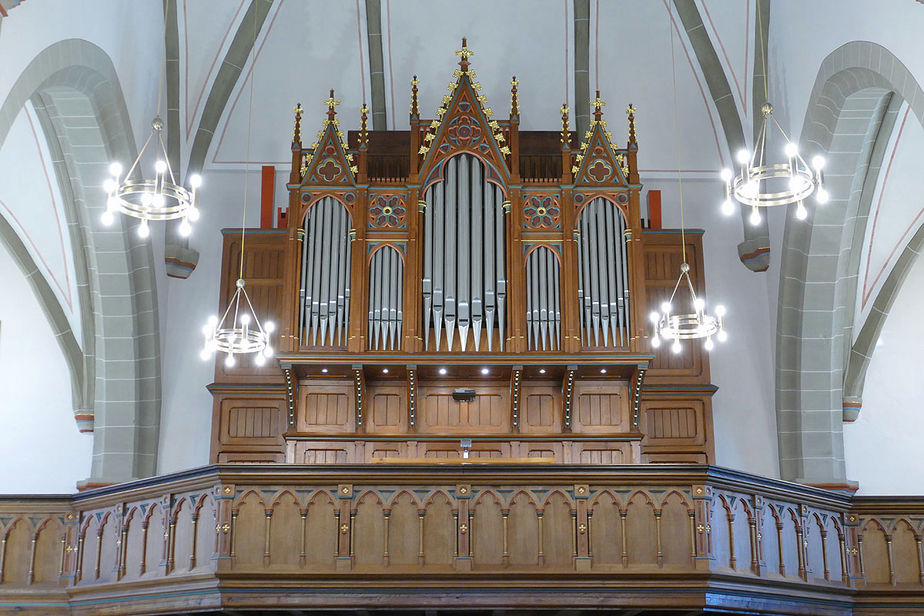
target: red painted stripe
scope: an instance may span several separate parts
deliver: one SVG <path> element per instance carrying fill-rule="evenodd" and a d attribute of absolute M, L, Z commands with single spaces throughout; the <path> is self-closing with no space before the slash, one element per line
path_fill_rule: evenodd
<path fill-rule="evenodd" d="M 273 228 L 274 224 L 274 202 L 275 180 L 275 167 L 270 165 L 266 165 L 262 167 L 261 180 L 261 220 L 260 227 L 266 229 Z"/>
<path fill-rule="evenodd" d="M 649 213 L 649 228 L 654 229 L 662 229 L 661 190 L 649 190 L 647 194 Z"/>

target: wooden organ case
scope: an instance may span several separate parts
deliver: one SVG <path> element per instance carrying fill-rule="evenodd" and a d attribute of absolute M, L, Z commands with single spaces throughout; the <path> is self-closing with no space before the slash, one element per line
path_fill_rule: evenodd
<path fill-rule="evenodd" d="M 244 356 L 232 367 L 215 362 L 212 462 L 324 464 L 365 463 L 623 464 L 714 461 L 709 359 L 697 345 L 687 345 L 681 354 L 649 349 L 646 310 L 667 298 L 681 264 L 680 232 L 643 229 L 633 107 L 627 108 L 629 135 L 625 148 L 614 145 L 597 94 L 590 130 L 580 137 L 569 130 L 568 109 L 563 106 L 561 132 L 520 131 L 516 78 L 512 81 L 510 117 L 495 119 L 462 45 L 461 60 L 433 121 L 419 116 L 417 79 L 412 80 L 410 131 L 369 131 L 364 106 L 360 130 L 343 134 L 332 92 L 317 140 L 305 149 L 301 139 L 301 106 L 296 108 L 286 228 L 248 230 L 243 273 L 257 314 L 277 322 L 276 360 L 258 368 Z M 233 293 L 241 247 L 240 230 L 225 230 L 221 290 L 222 311 Z M 687 233 L 692 279 L 703 282 L 701 233 Z"/>

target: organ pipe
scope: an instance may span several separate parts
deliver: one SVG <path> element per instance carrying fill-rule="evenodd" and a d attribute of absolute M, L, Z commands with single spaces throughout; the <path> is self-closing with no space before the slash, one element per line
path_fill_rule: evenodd
<path fill-rule="evenodd" d="M 386 246 L 375 251 L 370 262 L 368 328 L 370 350 L 398 350 L 401 342 L 403 311 L 403 283 L 404 267 L 401 256 L 393 246 Z"/>
<path fill-rule="evenodd" d="M 625 239 L 626 223 L 621 211 L 614 204 L 603 198 L 596 198 L 583 209 L 578 220 L 578 308 L 582 345 L 597 347 L 623 347 L 629 344 L 629 294 L 627 246 Z"/>
<path fill-rule="evenodd" d="M 503 350 L 505 318 L 506 288 L 504 194 L 498 186 L 486 180 L 485 167 L 479 159 L 469 154 L 461 154 L 446 161 L 445 180 L 427 189 L 424 219 L 423 270 L 422 282 L 424 338 L 426 350 L 481 350 L 483 332 L 489 352 L 494 349 L 496 328 L 498 349 Z"/>
<path fill-rule="evenodd" d="M 300 341 L 303 346 L 342 346 L 346 344 L 349 322 L 350 298 L 350 270 L 351 252 L 349 244 L 350 218 L 344 207 L 332 197 L 325 197 L 309 209 L 304 222 L 304 240 L 302 250 L 302 260 L 300 298 Z"/>
<path fill-rule="evenodd" d="M 553 251 L 545 246 L 540 246 L 530 253 L 527 260 L 526 275 L 527 305 L 526 315 L 528 349 L 533 350 L 559 350 L 561 346 L 560 334 L 561 330 L 560 323 L 561 316 L 560 305 L 560 263 Z"/>

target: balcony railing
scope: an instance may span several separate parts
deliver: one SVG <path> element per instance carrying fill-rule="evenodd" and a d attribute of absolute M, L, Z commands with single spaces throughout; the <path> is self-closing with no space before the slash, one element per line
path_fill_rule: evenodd
<path fill-rule="evenodd" d="M 714 608 L 800 614 L 888 613 L 894 607 L 912 613 L 924 603 L 923 498 L 858 498 L 709 466 L 686 465 L 587 466 L 489 463 L 473 459 L 470 464 L 420 465 L 222 465 L 92 490 L 69 497 L 2 497 L 0 505 L 0 612 L 18 608 L 24 613 L 180 613 L 209 609 L 424 607 L 527 606 L 653 610 Z"/>

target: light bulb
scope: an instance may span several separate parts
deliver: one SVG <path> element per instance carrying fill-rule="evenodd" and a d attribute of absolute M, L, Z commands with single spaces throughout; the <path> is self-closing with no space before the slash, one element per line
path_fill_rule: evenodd
<path fill-rule="evenodd" d="M 103 183 L 103 189 L 108 193 L 114 192 L 117 186 L 116 181 L 108 177 Z"/>
<path fill-rule="evenodd" d="M 266 360 L 263 354 L 257 353 L 255 359 L 255 364 L 258 366 L 264 366 L 266 362 Z"/>
<path fill-rule="evenodd" d="M 101 216 L 101 220 L 104 226 L 111 226 L 114 221 L 114 217 L 112 212 L 106 209 Z"/>
<path fill-rule="evenodd" d="M 601 374 L 606 374 L 607 372 L 608 371 L 604 368 L 601 368 L 600 371 Z"/>
<path fill-rule="evenodd" d="M 266 357 L 269 358 L 273 356 L 274 354 L 274 350 L 271 346 L 267 345 L 263 350 L 262 354 Z"/>
<path fill-rule="evenodd" d="M 747 149 L 741 149 L 736 153 L 736 158 L 739 163 L 743 165 L 748 163 L 750 155 Z"/>
<path fill-rule="evenodd" d="M 659 336 L 655 335 L 652 339 L 651 337 L 650 343 L 652 348 L 656 348 L 660 347 L 661 341 Z"/>
<path fill-rule="evenodd" d="M 251 317 L 249 313 L 244 313 L 240 315 L 240 323 L 245 326 L 249 325 L 251 321 Z"/>
<path fill-rule="evenodd" d="M 152 202 L 153 198 L 150 192 L 143 192 L 140 197 L 140 201 L 143 206 L 150 206 Z"/>
<path fill-rule="evenodd" d="M 829 193 L 823 188 L 820 186 L 816 192 L 816 201 L 820 204 L 826 204 L 829 200 Z"/>
<path fill-rule="evenodd" d="M 153 205 L 158 208 L 162 208 L 165 203 L 165 199 L 163 194 L 158 193 L 152 196 L 152 201 Z"/>
<path fill-rule="evenodd" d="M 723 318 L 726 313 L 726 308 L 722 305 L 716 305 L 715 310 L 715 315 L 721 318 L 722 316 Z"/>
<path fill-rule="evenodd" d="M 389 373 L 389 369 L 387 368 L 383 368 L 382 372 L 383 374 L 387 374 Z"/>
<path fill-rule="evenodd" d="M 682 348 L 681 344 L 679 340 L 680 339 L 675 339 L 674 343 L 672 345 L 672 351 L 674 354 L 678 354 L 681 352 Z"/>
<path fill-rule="evenodd" d="M 481 369 L 481 373 L 482 375 L 486 375 L 489 374 L 489 369 L 485 367 Z"/>
<path fill-rule="evenodd" d="M 825 165 L 825 159 L 821 155 L 817 155 L 813 157 L 811 162 L 813 167 L 817 172 L 823 169 Z"/>
<path fill-rule="evenodd" d="M 266 333 L 271 333 L 276 330 L 275 329 L 275 323 L 272 321 L 266 321 L 264 324 L 263 328 Z"/>
<path fill-rule="evenodd" d="M 661 305 L 661 309 L 663 313 L 668 314 L 666 313 L 670 313 L 671 309 L 671 304 L 668 302 L 663 302 Z"/>
<path fill-rule="evenodd" d="M 733 172 L 729 168 L 725 168 L 720 172 L 720 176 L 723 181 L 726 182 L 730 181 L 733 176 Z"/>
<path fill-rule="evenodd" d="M 442 375 L 446 375 L 447 373 L 447 369 L 445 368 L 440 368 L 439 370 L 439 374 Z"/>
<path fill-rule="evenodd" d="M 796 211 L 796 215 L 797 219 L 801 220 L 805 220 L 807 216 L 807 211 L 802 202 L 800 201 L 797 206 Z"/>
<path fill-rule="evenodd" d="M 789 181 L 789 189 L 794 192 L 798 192 L 804 187 L 805 183 L 801 177 L 797 176 L 792 176 Z"/>
<path fill-rule="evenodd" d="M 192 228 L 188 220 L 184 219 L 181 223 L 179 227 L 179 232 L 182 237 L 187 237 L 191 234 Z"/>
<path fill-rule="evenodd" d="M 200 210 L 195 207 L 191 207 L 188 212 L 187 217 L 191 222 L 195 222 L 199 220 L 200 216 Z"/>
<path fill-rule="evenodd" d="M 208 323 L 204 325 L 203 324 L 202 331 L 203 335 L 207 337 L 210 337 L 214 332 L 214 326 L 209 323 Z"/>
<path fill-rule="evenodd" d="M 193 174 L 189 179 L 190 185 L 193 188 L 197 188 L 201 186 L 202 180 L 201 176 L 197 174 Z"/>
<path fill-rule="evenodd" d="M 234 366 L 236 362 L 233 354 L 228 354 L 226 357 L 225 362 L 225 366 L 230 368 Z"/>
<path fill-rule="evenodd" d="M 707 338 L 704 344 L 704 347 L 706 351 L 710 351 L 714 348 L 714 344 L 710 336 L 709 338 Z"/>
<path fill-rule="evenodd" d="M 107 209 L 113 211 L 117 210 L 119 205 L 119 201 L 117 197 L 113 196 L 107 199 Z"/>
<path fill-rule="evenodd" d="M 758 210 L 754 208 L 749 218 L 750 223 L 755 226 L 761 223 L 761 217 Z"/>
<path fill-rule="evenodd" d="M 216 327 L 219 321 L 217 315 L 211 315 L 208 319 L 208 323 L 212 328 Z"/>
<path fill-rule="evenodd" d="M 538 370 L 540 374 L 544 374 L 546 373 L 546 369 L 542 368 Z"/>
<path fill-rule="evenodd" d="M 323 368 L 322 367 L 321 372 L 325 374 L 329 372 L 328 368 Z"/>
<path fill-rule="evenodd" d="M 798 152 L 798 148 L 796 144 L 791 142 L 789 142 L 785 145 L 784 150 L 786 156 L 791 158 L 795 156 Z"/>
<path fill-rule="evenodd" d="M 694 301 L 694 308 L 698 311 L 702 311 L 705 307 L 705 301 L 704 299 L 700 297 L 701 298 L 696 298 Z"/>
<path fill-rule="evenodd" d="M 206 361 L 210 360 L 211 354 L 210 350 L 206 347 L 201 350 L 199 355 L 201 360 Z"/>
<path fill-rule="evenodd" d="M 725 342 L 727 339 L 727 335 L 726 331 L 723 329 L 718 332 L 716 336 L 720 343 L 721 342 Z"/>
<path fill-rule="evenodd" d="M 654 324 L 657 325 L 660 320 L 660 314 L 656 311 L 652 311 L 649 316 L 650 321 Z"/>
<path fill-rule="evenodd" d="M 155 169 L 156 173 L 161 174 L 165 172 L 167 170 L 167 166 L 166 162 L 162 160 L 158 160 L 155 164 Z"/>
<path fill-rule="evenodd" d="M 721 208 L 721 212 L 726 216 L 731 216 L 734 212 L 734 205 L 730 198 L 726 198 L 722 203 Z"/>
<path fill-rule="evenodd" d="M 143 239 L 147 238 L 150 234 L 150 230 L 148 224 L 146 220 L 142 220 L 138 226 L 137 231 L 138 236 Z"/>
<path fill-rule="evenodd" d="M 112 176 L 117 177 L 121 175 L 123 168 L 121 164 L 117 162 L 114 162 L 109 165 L 109 171 Z"/>

